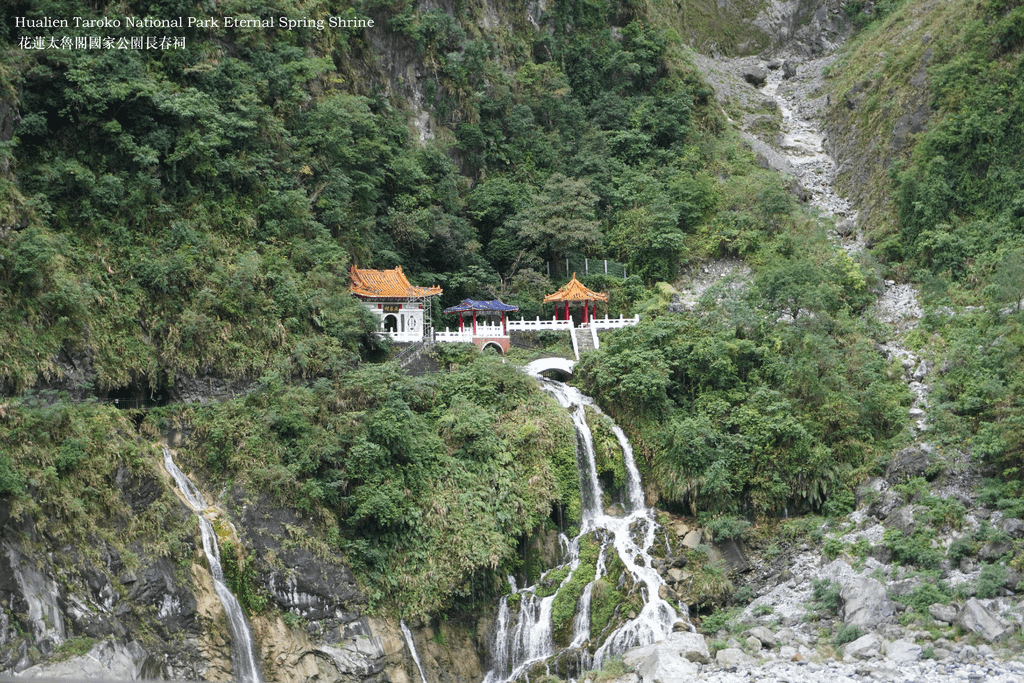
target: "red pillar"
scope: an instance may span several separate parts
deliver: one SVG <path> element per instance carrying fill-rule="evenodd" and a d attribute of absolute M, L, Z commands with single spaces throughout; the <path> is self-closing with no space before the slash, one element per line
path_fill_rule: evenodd
<path fill-rule="evenodd" d="M 565 318 L 566 320 L 570 320 L 569 305 L 569 303 L 567 299 L 565 302 Z"/>
<path fill-rule="evenodd" d="M 459 327 L 459 331 L 462 332 L 464 328 L 464 317 L 462 313 L 460 311 L 459 316 L 459 321 L 460 325 Z"/>
<path fill-rule="evenodd" d="M 476 336 L 477 332 L 477 319 L 476 312 L 474 309 L 473 314 L 473 335 Z"/>
<path fill-rule="evenodd" d="M 502 311 L 501 314 L 502 333 L 507 334 L 506 316 L 504 311 Z"/>

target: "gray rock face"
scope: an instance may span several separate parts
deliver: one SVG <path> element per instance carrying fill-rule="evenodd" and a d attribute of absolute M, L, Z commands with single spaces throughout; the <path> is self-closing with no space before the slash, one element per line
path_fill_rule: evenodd
<path fill-rule="evenodd" d="M 923 450 L 913 447 L 909 447 L 897 452 L 886 471 L 885 478 L 892 485 L 900 484 L 912 478 L 924 476 L 930 464 L 928 454 Z"/>
<path fill-rule="evenodd" d="M 895 605 L 889 598 L 885 588 L 880 582 L 872 578 L 859 578 L 843 586 L 840 595 L 843 604 L 841 610 L 841 617 L 847 625 L 858 626 L 866 630 L 876 628 L 891 619 L 896 612 Z"/>
<path fill-rule="evenodd" d="M 915 516 L 919 510 L 920 506 L 909 505 L 897 509 L 891 513 L 886 517 L 884 522 L 886 527 L 898 529 L 906 536 L 910 536 L 916 528 L 917 524 L 915 520 Z"/>
<path fill-rule="evenodd" d="M 957 621 L 958 625 L 967 630 L 979 635 L 989 642 L 993 642 L 1000 639 L 1009 634 L 1010 628 L 998 619 L 975 598 L 971 598 L 964 607 Z"/>
<path fill-rule="evenodd" d="M 159 660 L 149 655 L 136 640 L 125 645 L 109 641 L 100 641 L 85 655 L 75 656 L 63 661 L 32 666 L 21 672 L 21 677 L 56 679 L 68 678 L 110 680 L 137 680 L 141 678 L 155 679 L 164 677 Z"/>
<path fill-rule="evenodd" d="M 883 491 L 868 505 L 867 514 L 881 521 L 887 517 L 895 510 L 904 504 L 904 499 L 901 493 L 893 491 Z"/>
<path fill-rule="evenodd" d="M 309 620 L 324 621 L 324 631 L 354 621 L 359 606 L 365 603 L 365 599 L 358 590 L 354 576 L 347 567 L 326 562 L 307 549 L 284 543 L 289 537 L 288 528 L 300 527 L 303 521 L 294 511 L 274 508 L 268 499 L 261 498 L 258 505 L 247 507 L 242 515 L 242 527 L 246 533 L 246 545 L 253 548 L 258 558 L 266 563 L 264 577 L 266 587 L 281 610 L 293 612 Z M 276 557 L 288 571 L 276 569 L 269 561 L 271 556 Z"/>

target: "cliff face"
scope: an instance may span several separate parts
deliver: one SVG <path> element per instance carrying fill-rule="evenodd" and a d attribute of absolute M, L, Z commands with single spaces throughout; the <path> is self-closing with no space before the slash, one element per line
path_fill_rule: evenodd
<path fill-rule="evenodd" d="M 86 548 L 62 544 L 38 530 L 31 516 L 13 514 L 7 502 L 0 504 L 0 672 L 36 677 L 82 676 L 104 678 L 233 680 L 232 637 L 199 539 L 190 536 L 176 563 L 153 553 L 154 539 L 120 550 L 102 541 Z M 254 579 L 250 589 L 266 598 L 265 608 L 250 620 L 264 680 L 290 683 L 309 680 L 407 683 L 420 679 L 396 620 L 365 616 L 366 599 L 349 570 L 337 557 L 321 551 L 310 540 L 318 533 L 299 512 L 275 507 L 265 495 L 254 505 L 246 505 L 240 490 L 234 491 L 230 505 L 236 508 L 233 541 L 246 550 Z M 480 680 L 484 645 L 456 624 L 444 625 L 444 635 L 437 640 L 429 624 L 413 624 L 424 663 L 433 670 L 432 680 L 463 682 Z M 168 477 L 117 477 L 120 494 L 137 515 L 174 489 Z M 175 522 L 190 526 L 194 513 L 181 502 L 171 510 Z M 486 620 L 471 630 L 487 631 Z M 222 547 L 222 557 L 236 548 Z"/>

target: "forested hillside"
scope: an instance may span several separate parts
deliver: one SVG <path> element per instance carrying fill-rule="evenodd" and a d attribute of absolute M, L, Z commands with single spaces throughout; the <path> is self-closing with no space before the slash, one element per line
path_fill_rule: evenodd
<path fill-rule="evenodd" d="M 857 485 L 885 471 L 895 452 L 914 441 L 904 367 L 878 349 L 893 336 L 872 307 L 887 281 L 919 284 L 929 311 L 907 343 L 945 368 L 936 379 L 929 420 L 937 444 L 967 449 L 986 467 L 992 504 L 1019 511 L 1024 418 L 1020 312 L 1024 291 L 1019 98 L 1023 7 L 1012 1 L 827 3 L 838 24 L 858 31 L 828 75 L 830 144 L 847 161 L 843 178 L 865 213 L 868 250 L 845 249 L 798 184 L 761 164 L 694 63 L 690 46 L 732 54 L 782 48 L 785 40 L 735 16 L 760 15 L 767 3 L 559 0 L 547 3 L 288 0 L 78 2 L 74 0 L 12 0 L 0 8 L 0 526 L 34 549 L 60 548 L 55 566 L 100 566 L 114 550 L 133 571 L 157 557 L 184 572 L 195 553 L 195 533 L 166 490 L 140 506 L 124 482 L 160 481 L 158 440 L 181 432 L 180 461 L 239 516 L 256 502 L 289 508 L 308 524 L 285 543 L 353 569 L 365 600 L 352 610 L 420 617 L 472 613 L 506 590 L 508 575 L 535 577 L 541 567 L 526 548 L 531 538 L 580 524 L 580 498 L 570 419 L 516 364 L 540 352 L 516 350 L 510 362 L 438 346 L 439 373 L 411 377 L 390 360 L 397 352 L 348 289 L 350 267 L 402 268 L 414 285 L 443 287 L 431 321 L 440 329 L 455 323 L 441 312 L 464 298 L 502 298 L 529 317 L 552 314 L 540 304 L 585 257 L 622 263 L 629 277 L 581 276 L 586 286 L 609 293 L 608 314 L 642 315 L 641 325 L 611 334 L 579 362 L 575 381 L 630 433 L 651 504 L 696 518 L 723 538 L 791 514 L 843 515 L 853 510 Z M 228 578 L 250 614 L 282 613 L 257 576 L 280 559 L 259 555 L 242 540 Z M 705 263 L 741 260 L 750 274 L 710 287 L 691 311 L 679 305 L 678 291 Z M 149 410 L 117 410 L 112 398 L 158 403 Z M 602 462 L 601 479 L 621 488 L 621 472 Z M 329 17 L 374 23 L 362 28 L 332 28 Z M 126 17 L 170 24 L 165 28 L 129 28 Z M 178 38 L 134 48 L 132 36 Z M 817 7 L 800 7 L 790 36 Z M 69 549 L 85 537 L 104 550 Z M 3 667 L 18 659 L 8 642 Z"/>

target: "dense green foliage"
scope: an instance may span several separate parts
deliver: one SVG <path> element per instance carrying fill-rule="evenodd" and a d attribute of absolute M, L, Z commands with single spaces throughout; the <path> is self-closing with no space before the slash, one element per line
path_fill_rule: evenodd
<path fill-rule="evenodd" d="M 772 262 L 758 273 L 748 295 L 732 290 L 707 295 L 701 315 L 648 317 L 639 326 L 618 332 L 576 367 L 585 389 L 601 399 L 618 423 L 631 426 L 662 499 L 714 514 L 734 514 L 747 510 L 761 516 L 782 512 L 784 506 L 839 511 L 853 502 L 848 488 L 858 472 L 869 471 L 904 425 L 909 396 L 898 380 L 900 369 L 888 365 L 874 349 L 870 329 L 851 316 L 864 302 L 865 277 L 860 267 L 841 252 L 823 252 L 815 260 L 815 242 L 801 249 L 783 240 L 763 255 Z"/>
<path fill-rule="evenodd" d="M 488 598 L 505 585 L 505 577 L 519 565 L 518 540 L 545 520 L 557 503 L 567 524 L 579 516 L 579 486 L 575 472 L 574 441 L 568 415 L 525 374 L 508 364 L 483 356 L 449 374 L 412 379 L 391 365 L 368 365 L 335 381 L 322 379 L 305 388 L 265 379 L 247 398 L 201 407 L 165 408 L 165 419 L 185 420 L 195 426 L 195 438 L 181 456 L 185 461 L 231 477 L 251 491 L 263 491 L 314 516 L 328 551 L 342 551 L 347 561 L 369 581 L 371 604 L 399 604 L 407 614 L 426 614 Z"/>
<path fill-rule="evenodd" d="M 1015 480 L 1024 476 L 1024 414 L 1020 319 L 1024 288 L 1024 239 L 1021 185 L 1024 163 L 1019 152 L 1024 121 L 1022 67 L 1024 5 L 1014 0 L 935 4 L 905 1 L 887 4 L 884 18 L 868 26 L 833 73 L 847 106 L 837 107 L 836 115 L 856 118 L 866 136 L 900 125 L 896 118 L 921 105 L 928 116 L 926 129 L 892 149 L 883 169 L 875 172 L 876 194 L 892 199 L 890 208 L 874 212 L 872 227 L 874 252 L 896 278 L 921 282 L 924 303 L 931 310 L 916 341 L 921 351 L 942 364 L 935 382 L 929 418 L 940 441 L 969 447 L 980 460 L 996 467 L 1001 476 Z M 932 43 L 926 36 L 944 35 L 946 39 Z M 922 103 L 915 99 L 924 91 L 929 95 Z"/>

